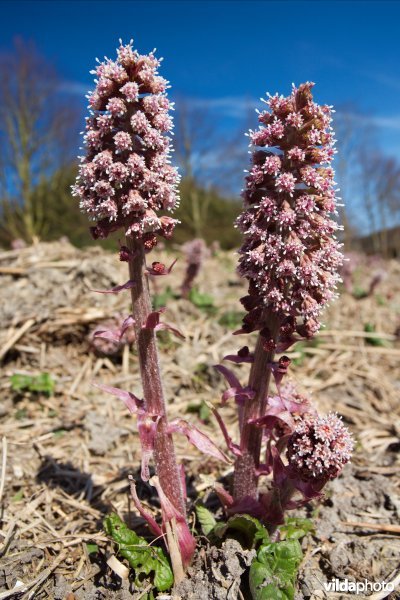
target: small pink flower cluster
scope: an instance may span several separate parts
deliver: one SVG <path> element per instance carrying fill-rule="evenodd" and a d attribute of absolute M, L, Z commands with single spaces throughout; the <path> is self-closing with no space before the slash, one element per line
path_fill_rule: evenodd
<path fill-rule="evenodd" d="M 92 73 L 97 75 L 95 90 L 88 96 L 90 115 L 86 120 L 86 130 L 84 137 L 86 156 L 82 157 L 76 184 L 73 188 L 73 193 L 80 198 L 80 208 L 98 223 L 91 231 L 94 238 L 105 238 L 111 232 L 123 227 L 128 235 L 136 239 L 141 239 L 148 250 L 156 244 L 156 233 L 169 238 L 177 221 L 167 216 L 159 216 L 158 211 L 174 211 L 178 202 L 177 185 L 179 181 L 178 171 L 170 163 L 170 139 L 167 134 L 174 127 L 169 112 L 173 107 L 166 95 L 167 81 L 158 74 L 159 61 L 153 54 L 141 55 L 130 44 L 120 45 L 116 62 L 106 58 Z"/>
<path fill-rule="evenodd" d="M 328 215 L 336 209 L 334 171 L 329 165 L 333 158 L 335 140 L 331 125 L 331 107 L 314 103 L 311 90 L 314 84 L 306 83 L 294 88 L 288 97 L 275 95 L 266 101 L 270 109 L 259 114 L 260 128 L 249 133 L 252 147 L 268 147 L 268 150 L 256 148 L 252 156 L 252 167 L 246 178 L 246 187 L 242 194 L 245 209 L 235 223 L 246 237 L 240 250 L 239 273 L 250 281 L 249 295 L 241 300 L 249 314 L 245 316 L 243 331 L 263 330 L 265 326 L 265 309 L 270 309 L 278 318 L 280 326 L 279 338 L 281 342 L 289 339 L 296 330 L 301 336 L 310 337 L 321 327 L 318 318 L 322 309 L 335 295 L 336 284 L 340 281 L 338 270 L 343 260 L 339 243 L 333 234 L 340 226 Z"/>
<path fill-rule="evenodd" d="M 353 447 L 351 435 L 338 416 L 331 413 L 326 416 L 309 416 L 298 423 L 288 442 L 287 455 L 290 467 L 303 480 L 314 482 L 336 478 L 346 463 L 350 460 Z"/>

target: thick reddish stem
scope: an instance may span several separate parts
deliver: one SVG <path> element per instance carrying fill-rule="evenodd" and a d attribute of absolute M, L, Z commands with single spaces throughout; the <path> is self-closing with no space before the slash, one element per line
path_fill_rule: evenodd
<path fill-rule="evenodd" d="M 151 329 L 143 329 L 148 316 L 152 310 L 148 282 L 148 277 L 145 273 L 145 254 L 143 244 L 127 236 L 126 242 L 131 254 L 129 261 L 129 269 L 130 277 L 135 283 L 131 290 L 133 316 L 135 320 L 134 328 L 139 360 L 143 391 L 147 411 L 161 416 L 159 422 L 155 439 L 154 460 L 157 474 L 162 488 L 165 494 L 174 506 L 182 515 L 186 514 L 182 490 L 180 471 L 177 464 L 172 436 L 167 431 L 168 423 L 158 356 L 155 332 Z"/>
<path fill-rule="evenodd" d="M 275 351 L 266 351 L 263 347 L 265 339 L 259 334 L 249 378 L 249 387 L 255 391 L 255 398 L 247 400 L 243 408 L 240 448 L 242 455 L 235 460 L 233 493 L 234 499 L 238 501 L 246 497 L 257 499 L 257 490 L 258 478 L 256 471 L 259 465 L 262 439 L 262 429 L 248 423 L 249 420 L 258 418 L 264 414 L 266 407 L 271 374 L 270 364 L 274 358 Z M 278 320 L 272 315 L 268 315 L 268 325 L 272 340 L 276 339 L 279 326 Z"/>

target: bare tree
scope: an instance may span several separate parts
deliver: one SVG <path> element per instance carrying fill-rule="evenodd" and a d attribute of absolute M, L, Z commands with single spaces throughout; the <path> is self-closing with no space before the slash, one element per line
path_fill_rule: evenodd
<path fill-rule="evenodd" d="M 246 145 L 243 126 L 240 119 L 232 129 L 221 128 L 221 124 L 218 119 L 218 113 L 207 106 L 207 102 L 178 97 L 176 102 L 177 108 L 177 115 L 175 121 L 175 146 L 176 155 L 183 177 L 181 188 L 182 202 L 186 221 L 191 228 L 195 237 L 203 237 L 210 205 L 215 190 L 221 193 L 232 195 L 234 188 L 238 188 L 241 182 L 244 167 L 247 163 L 246 154 Z M 244 112 L 243 121 L 247 118 Z"/>
<path fill-rule="evenodd" d="M 46 215 L 45 203 L 34 202 L 34 190 L 44 178 L 71 161 L 73 148 L 76 143 L 78 110 L 63 98 L 60 87 L 60 81 L 52 67 L 38 53 L 33 44 L 16 40 L 13 52 L 0 55 L 0 141 L 2 149 L 0 161 L 0 185 L 3 219 L 2 227 L 10 238 L 21 237 L 28 241 L 40 235 L 45 225 Z"/>
<path fill-rule="evenodd" d="M 369 250 L 388 256 L 389 248 L 390 227 L 399 223 L 400 217 L 400 164 L 396 158 L 386 156 L 380 148 L 374 118 L 361 112 L 353 105 L 339 106 L 335 122 L 335 128 L 338 141 L 338 155 L 335 159 L 338 180 L 346 207 L 346 212 L 342 212 L 341 219 L 345 226 L 345 231 L 355 232 L 359 236 L 369 236 Z M 347 247 L 352 240 L 347 236 L 345 240 Z"/>
<path fill-rule="evenodd" d="M 362 234 L 363 224 L 364 219 L 364 231 L 374 228 L 375 218 L 373 207 L 373 196 L 370 189 L 370 182 L 365 176 L 364 168 L 365 164 L 364 157 L 375 153 L 377 146 L 376 130 L 371 125 L 367 117 L 352 104 L 338 106 L 334 121 L 334 126 L 337 139 L 337 147 L 338 153 L 335 159 L 335 166 L 340 190 L 340 194 L 343 199 L 344 206 L 339 207 L 339 218 L 344 227 L 343 238 L 346 247 L 351 247 L 354 237 Z"/>
<path fill-rule="evenodd" d="M 366 204 L 368 208 L 372 225 L 371 237 L 374 252 L 389 257 L 389 244 L 390 230 L 392 226 L 398 224 L 400 216 L 400 164 L 396 158 L 386 156 L 377 151 L 373 152 L 363 151 L 360 155 L 360 165 L 363 176 L 364 187 Z M 396 243 L 396 249 L 400 250 L 400 244 Z"/>

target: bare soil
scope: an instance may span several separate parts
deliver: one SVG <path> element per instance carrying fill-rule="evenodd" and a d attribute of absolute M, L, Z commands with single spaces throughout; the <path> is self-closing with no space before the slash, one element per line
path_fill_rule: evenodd
<path fill-rule="evenodd" d="M 100 347 L 93 342 L 93 331 L 116 323 L 129 314 L 129 294 L 95 294 L 92 289 L 105 289 L 127 281 L 126 265 L 100 249 L 78 250 L 65 241 L 0 253 L 0 357 L 2 364 L 0 387 L 0 437 L 3 441 L 0 483 L 0 597 L 69 600 L 144 598 L 129 580 L 122 580 L 106 565 L 107 558 L 116 550 L 102 531 L 102 518 L 113 509 L 141 534 L 146 531 L 129 498 L 127 477 L 130 472 L 137 476 L 140 457 L 135 423 L 122 405 L 92 386 L 93 380 L 141 393 L 137 361 L 130 345 Z M 383 265 L 387 275 L 371 296 L 357 299 L 347 292 L 327 311 L 325 326 L 314 343 L 293 346 L 290 376 L 303 392 L 311 393 L 320 412 L 334 410 L 343 415 L 358 442 L 353 462 L 327 489 L 323 505 L 310 505 L 301 512 L 313 518 L 317 530 L 303 541 L 305 556 L 298 584 L 298 598 L 348 597 L 344 595 L 322 595 L 323 582 L 347 577 L 355 581 L 393 581 L 399 572 L 400 540 L 399 454 L 400 442 L 399 396 L 400 264 L 394 261 Z M 212 366 L 253 339 L 231 337 L 239 322 L 240 302 L 246 289 L 235 273 L 235 254 L 223 252 L 208 259 L 197 281 L 199 290 L 214 297 L 214 309 L 203 310 L 184 299 L 169 298 L 165 318 L 185 334 L 184 342 L 161 334 L 159 346 L 171 418 L 179 416 L 201 425 L 213 438 L 221 439 L 216 423 L 205 414 L 204 399 L 217 404 L 225 385 Z M 229 540 L 222 548 L 209 547 L 203 539 L 188 578 L 173 598 L 243 598 L 246 569 L 252 556 Z M 216 479 L 228 480 L 233 470 L 188 448 L 186 438 L 176 438 L 177 452 L 187 472 L 191 520 L 194 500 L 200 497 L 221 516 L 220 508 L 212 488 Z M 186 265 L 179 251 L 169 254 L 155 250 L 153 259 L 170 264 L 176 255 L 180 260 L 170 276 L 157 278 L 151 285 L 159 296 L 169 287 L 178 296 Z M 54 395 L 12 390 L 10 377 L 16 374 L 37 375 L 47 371 L 55 382 Z M 151 487 L 141 483 L 138 490 L 145 503 L 158 506 Z M 370 264 L 357 271 L 357 283 L 367 290 L 371 275 Z M 233 405 L 222 409 L 231 433 L 235 437 L 236 419 Z M 249 366 L 241 365 L 234 368 L 244 383 Z M 88 544 L 97 544 L 98 552 L 89 554 Z M 372 325 L 376 333 L 365 332 Z"/>

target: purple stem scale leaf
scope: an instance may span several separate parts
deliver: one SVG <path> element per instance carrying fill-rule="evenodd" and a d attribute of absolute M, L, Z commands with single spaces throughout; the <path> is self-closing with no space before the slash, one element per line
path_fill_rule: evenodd
<path fill-rule="evenodd" d="M 91 291 L 96 292 L 94 293 L 109 294 L 114 294 L 118 293 L 122 291 L 131 289 L 135 284 L 136 283 L 132 280 L 128 280 L 126 283 L 119 285 L 113 287 L 113 288 L 106 290 L 100 290 L 92 289 Z"/>

